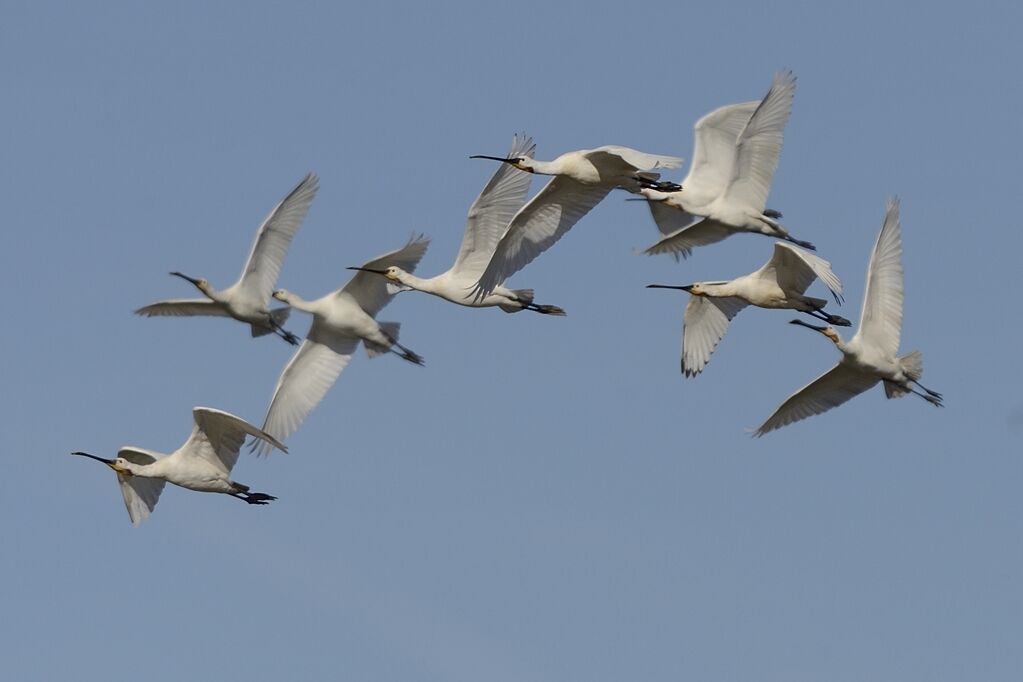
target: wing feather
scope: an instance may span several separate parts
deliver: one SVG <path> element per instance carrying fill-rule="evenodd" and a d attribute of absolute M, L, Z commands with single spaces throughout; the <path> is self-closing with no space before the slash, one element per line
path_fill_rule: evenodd
<path fill-rule="evenodd" d="M 209 299 L 173 299 L 158 302 L 142 307 L 134 311 L 135 314 L 148 317 L 157 316 L 230 316 L 224 306 Z"/>
<path fill-rule="evenodd" d="M 400 290 L 392 285 L 386 278 L 374 273 L 360 271 L 343 287 L 335 292 L 335 296 L 348 296 L 369 315 L 375 317 L 391 300 Z M 376 270 L 383 270 L 392 266 L 399 267 L 409 273 L 413 272 L 424 255 L 431 240 L 420 234 L 412 236 L 406 244 L 400 248 L 377 257 L 365 263 L 361 267 Z"/>
<path fill-rule="evenodd" d="M 138 476 L 131 476 L 118 473 L 117 478 L 121 493 L 132 524 L 137 526 L 148 518 L 154 509 L 165 486 L 165 481 L 161 479 Z M 156 461 L 156 457 L 147 451 L 131 447 L 123 447 L 118 451 L 117 456 L 137 464 L 150 464 Z"/>
<path fill-rule="evenodd" d="M 469 209 L 465 231 L 458 255 L 452 268 L 460 277 L 473 282 L 483 273 L 502 235 L 513 217 L 524 205 L 532 177 L 530 173 L 518 169 L 510 164 L 502 163 Z M 534 157 L 535 146 L 531 137 L 515 135 L 507 158 Z"/>
<path fill-rule="evenodd" d="M 268 301 L 278 278 L 283 262 L 293 237 L 305 218 L 318 189 L 318 177 L 311 172 L 270 212 L 258 230 L 249 255 L 236 287 L 253 291 L 254 298 L 264 302 Z"/>
<path fill-rule="evenodd" d="M 734 234 L 734 230 L 721 222 L 708 218 L 704 218 L 663 237 L 644 252 L 650 255 L 668 253 L 672 254 L 676 260 L 690 256 L 693 248 L 718 242 Z M 669 206 L 663 209 L 683 213 Z M 651 202 L 651 210 L 655 211 L 654 204 L 659 202 Z"/>
<path fill-rule="evenodd" d="M 338 334 L 320 327 L 315 324 L 301 346 L 283 370 L 276 387 L 263 426 L 264 432 L 279 440 L 283 440 L 295 431 L 321 400 L 350 360 L 358 344 L 358 339 Z M 251 447 L 259 454 L 265 454 L 270 450 L 266 441 L 255 441 Z"/>
<path fill-rule="evenodd" d="M 791 72 L 777 73 L 770 89 L 758 106 L 737 140 L 737 154 L 731 182 L 726 192 L 729 202 L 760 213 L 764 210 L 775 170 L 778 164 L 785 126 L 791 113 L 795 89 L 795 77 Z"/>
<path fill-rule="evenodd" d="M 706 205 L 722 194 L 731 180 L 736 160 L 738 138 L 761 102 L 752 101 L 720 107 L 702 117 L 694 126 L 694 153 L 690 169 L 682 184 L 687 196 L 692 197 L 692 205 Z"/>
<path fill-rule="evenodd" d="M 776 282 L 783 290 L 804 293 L 815 279 L 820 279 L 830 290 L 837 303 L 843 303 L 841 282 L 831 269 L 830 262 L 801 248 L 780 241 L 775 243 L 772 258 L 753 275 L 759 278 Z"/>
<path fill-rule="evenodd" d="M 194 427 L 191 435 L 179 450 L 186 457 L 200 458 L 222 470 L 225 475 L 229 475 L 236 463 L 240 449 L 248 435 L 265 443 L 267 451 L 272 446 L 286 452 L 286 447 L 277 440 L 257 427 L 234 415 L 217 409 L 196 406 L 193 410 Z"/>
<path fill-rule="evenodd" d="M 700 373 L 709 362 L 712 353 L 727 331 L 730 321 L 748 304 L 745 300 L 735 297 L 718 297 L 690 296 L 684 317 L 682 348 L 682 372 L 690 378 Z"/>
<path fill-rule="evenodd" d="M 900 342 L 904 293 L 904 277 L 902 261 L 902 248 L 898 198 L 893 198 L 888 201 L 885 219 L 872 253 L 867 272 L 867 280 L 859 329 L 850 343 L 865 343 L 880 348 L 888 357 L 893 358 L 897 355 Z"/>
<path fill-rule="evenodd" d="M 566 176 L 556 176 L 529 202 L 514 216 L 500 240 L 486 268 L 477 283 L 476 294 L 479 298 L 485 297 L 512 275 L 520 270 L 555 243 L 584 216 L 598 204 L 612 189 L 611 185 L 585 184 Z"/>
<path fill-rule="evenodd" d="M 799 390 L 779 406 L 775 411 L 753 434 L 758 438 L 771 431 L 829 410 L 840 405 L 874 386 L 880 380 L 878 376 L 860 371 L 841 363 Z"/>

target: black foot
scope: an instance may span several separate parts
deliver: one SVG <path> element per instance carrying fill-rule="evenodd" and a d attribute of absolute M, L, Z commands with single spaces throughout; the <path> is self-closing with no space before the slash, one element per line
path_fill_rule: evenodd
<path fill-rule="evenodd" d="M 767 209 L 763 210 L 763 215 L 769 218 L 776 219 L 783 217 L 783 214 L 779 211 L 772 209 Z"/>
<path fill-rule="evenodd" d="M 403 359 L 419 366 L 423 366 L 425 362 L 424 358 L 409 349 L 399 345 L 401 352 L 397 354 Z"/>
<path fill-rule="evenodd" d="M 551 305 L 529 304 L 526 308 L 541 314 L 557 316 L 566 316 L 566 312 L 558 306 Z"/>
<path fill-rule="evenodd" d="M 915 385 L 924 391 L 930 396 L 935 398 L 942 401 L 943 397 L 942 394 L 931 390 L 922 385 L 918 381 L 912 380 Z"/>
<path fill-rule="evenodd" d="M 299 345 L 301 339 L 293 333 L 281 330 L 283 332 L 281 336 L 285 340 L 292 345 Z"/>
<path fill-rule="evenodd" d="M 840 316 L 832 315 L 825 313 L 828 323 L 837 326 L 851 327 L 851 322 L 845 318 Z"/>
<path fill-rule="evenodd" d="M 277 500 L 278 498 L 271 495 L 260 493 L 239 492 L 232 495 L 233 496 L 244 501 L 249 504 L 256 505 L 266 505 L 270 501 Z"/>

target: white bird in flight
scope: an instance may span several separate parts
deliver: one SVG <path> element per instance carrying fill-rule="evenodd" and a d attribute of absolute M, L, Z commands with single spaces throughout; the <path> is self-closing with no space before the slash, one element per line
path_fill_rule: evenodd
<path fill-rule="evenodd" d="M 479 299 L 472 293 L 477 281 L 483 273 L 513 215 L 523 206 L 532 176 L 508 164 L 502 164 L 469 209 L 464 236 L 455 262 L 449 270 L 430 278 L 420 278 L 394 265 L 383 270 L 359 269 L 380 274 L 405 287 L 431 294 L 457 304 L 472 307 L 499 307 L 508 314 L 528 309 L 543 314 L 562 316 L 566 313 L 558 306 L 534 304 L 534 292 L 530 289 L 511 289 L 498 285 L 486 298 Z M 508 157 L 513 158 L 530 156 L 535 148 L 532 138 L 515 135 Z"/>
<path fill-rule="evenodd" d="M 681 167 L 682 158 L 650 154 L 619 146 L 604 146 L 591 150 L 583 150 L 566 153 L 549 162 L 538 161 L 527 155 L 500 157 L 477 155 L 470 158 L 485 158 L 504 162 L 527 172 L 555 176 L 541 191 L 511 218 L 478 282 L 475 297 L 481 299 L 492 293 L 503 282 L 555 243 L 613 189 L 617 187 L 638 193 L 644 184 L 656 181 L 659 175 L 652 171 Z"/>
<path fill-rule="evenodd" d="M 671 191 L 662 183 L 646 183 L 641 192 L 648 200 L 653 217 L 663 237 L 645 252 L 649 254 L 671 253 L 677 258 L 690 256 L 693 248 L 714 243 L 741 232 L 757 233 L 785 240 L 809 249 L 816 249 L 812 244 L 793 238 L 778 221 L 780 213 L 766 208 L 766 202 L 782 145 L 784 128 L 790 116 L 795 88 L 795 78 L 790 71 L 776 75 L 769 91 L 759 103 L 744 103 L 722 107 L 701 118 L 694 127 L 694 154 L 690 170 L 678 191 Z"/>
<path fill-rule="evenodd" d="M 923 371 L 922 353 L 917 350 L 897 358 L 901 332 L 903 299 L 903 272 L 898 200 L 893 199 L 888 202 L 886 216 L 872 253 L 867 272 L 867 283 L 858 331 L 848 343 L 844 342 L 833 327 L 811 325 L 796 319 L 791 322 L 818 331 L 835 343 L 842 356 L 838 364 L 787 399 L 757 430 L 754 435 L 761 436 L 773 430 L 826 411 L 869 389 L 881 380 L 887 398 L 897 398 L 912 392 L 936 406 L 942 406 L 942 396 L 918 383 Z M 924 392 L 914 390 L 914 385 Z"/>
<path fill-rule="evenodd" d="M 131 522 L 136 526 L 149 517 L 157 502 L 166 482 L 200 492 L 223 493 L 256 505 L 264 505 L 277 498 L 268 494 L 251 492 L 249 487 L 231 480 L 230 475 L 246 436 L 252 436 L 286 452 L 285 446 L 271 436 L 238 417 L 219 410 L 197 406 L 193 410 L 194 427 L 190 436 L 182 446 L 169 455 L 132 446 L 124 446 L 118 451 L 116 459 L 107 459 L 83 452 L 70 453 L 103 462 L 116 472 L 118 481 Z"/>
<path fill-rule="evenodd" d="M 175 271 L 169 274 L 189 281 L 207 297 L 202 299 L 177 299 L 158 302 L 138 309 L 134 313 L 145 316 L 226 316 L 250 324 L 253 337 L 274 333 L 296 346 L 299 338 L 281 328 L 291 311 L 287 308 L 269 309 L 269 300 L 291 241 L 305 217 L 318 189 L 318 177 L 310 173 L 271 211 L 258 230 L 250 254 L 239 278 L 233 285 L 223 290 L 215 290 L 205 278 L 196 279 Z"/>
<path fill-rule="evenodd" d="M 359 272 L 343 287 L 317 300 L 307 301 L 285 290 L 274 291 L 273 297 L 313 316 L 312 324 L 305 340 L 285 367 L 277 383 L 263 426 L 263 431 L 282 441 L 298 428 L 307 416 L 321 400 L 350 360 L 361 340 L 370 358 L 390 351 L 414 364 L 423 365 L 422 357 L 398 343 L 400 324 L 395 322 L 379 322 L 374 318 L 399 290 L 385 279 L 369 272 Z M 420 236 L 411 239 L 401 248 L 373 259 L 363 265 L 361 270 L 381 270 L 393 266 L 412 272 L 425 253 L 430 240 Z M 251 448 L 265 455 L 270 449 L 264 442 L 254 441 Z"/>
<path fill-rule="evenodd" d="M 822 311 L 828 300 L 803 295 L 811 283 L 818 278 L 828 287 L 837 303 L 842 303 L 842 285 L 826 260 L 797 247 L 776 241 L 772 258 L 758 270 L 730 281 L 700 282 L 684 286 L 677 286 L 653 284 L 647 288 L 681 289 L 691 294 L 684 316 L 682 347 L 682 372 L 690 378 L 700 373 L 709 362 L 714 349 L 726 333 L 729 323 L 736 314 L 748 305 L 772 309 L 792 309 L 801 311 L 835 325 L 850 326 L 850 322 L 842 317 Z"/>

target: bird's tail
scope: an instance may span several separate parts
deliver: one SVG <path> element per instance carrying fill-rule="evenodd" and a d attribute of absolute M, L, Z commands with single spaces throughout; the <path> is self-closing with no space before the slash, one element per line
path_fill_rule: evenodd
<path fill-rule="evenodd" d="M 289 316 L 291 311 L 290 307 L 282 307 L 270 311 L 270 317 L 273 322 L 278 328 L 282 327 Z M 252 324 L 251 329 L 252 337 L 258 337 L 273 333 L 273 328 Z"/>
<path fill-rule="evenodd" d="M 922 376 L 923 370 L 923 360 L 921 351 L 913 351 L 898 359 L 900 367 L 905 375 L 912 381 L 917 381 Z M 884 381 L 884 386 L 886 397 L 890 399 L 901 397 L 909 392 L 909 389 L 888 381 Z"/>
<path fill-rule="evenodd" d="M 390 340 L 390 344 L 393 345 L 398 341 L 401 323 L 393 322 L 380 322 L 379 325 L 382 332 Z M 390 345 L 386 347 L 366 342 L 365 347 L 368 357 L 372 358 L 390 351 Z"/>

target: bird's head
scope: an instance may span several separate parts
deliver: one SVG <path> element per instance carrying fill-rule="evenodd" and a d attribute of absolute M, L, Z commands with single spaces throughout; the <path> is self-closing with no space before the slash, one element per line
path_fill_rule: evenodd
<path fill-rule="evenodd" d="M 509 164 L 520 170 L 532 173 L 535 172 L 535 166 L 532 158 L 524 156 L 514 157 L 501 157 L 482 155 L 474 155 L 469 158 L 480 158 L 494 160 Z"/>
<path fill-rule="evenodd" d="M 169 274 L 183 279 L 191 283 L 203 293 L 209 296 L 211 291 L 211 288 L 208 281 L 204 278 L 198 278 L 198 279 L 190 277 L 180 272 L 175 271 L 170 273 Z"/>
<path fill-rule="evenodd" d="M 272 294 L 272 298 L 287 303 L 291 300 L 291 296 L 290 292 L 284 289 L 275 290 Z"/>
<path fill-rule="evenodd" d="M 836 344 L 840 343 L 841 339 L 837 331 L 831 326 L 822 326 L 810 324 L 798 319 L 790 320 L 790 324 L 801 326 L 811 329 L 820 333 Z"/>
<path fill-rule="evenodd" d="M 402 277 L 408 274 L 404 270 L 396 266 L 390 266 L 383 270 L 361 267 L 356 267 L 352 266 L 347 269 L 378 274 L 383 276 L 393 282 L 402 283 Z"/>
<path fill-rule="evenodd" d="M 131 469 L 132 464 L 123 458 L 119 457 L 113 460 L 99 457 L 85 452 L 76 451 L 71 453 L 72 455 L 88 457 L 104 464 L 119 474 L 127 476 L 131 476 L 133 473 Z"/>

